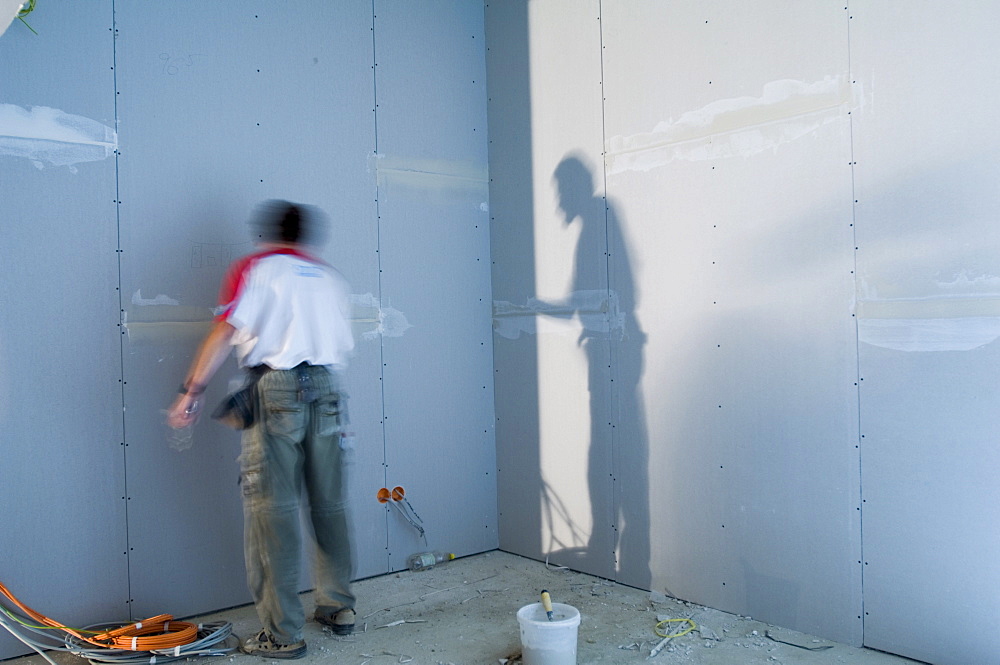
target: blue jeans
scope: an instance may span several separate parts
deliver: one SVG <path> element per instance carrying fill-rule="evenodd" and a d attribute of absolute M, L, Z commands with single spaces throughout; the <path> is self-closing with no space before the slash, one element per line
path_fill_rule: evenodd
<path fill-rule="evenodd" d="M 346 394 L 342 391 L 340 375 L 318 365 L 299 369 L 267 371 L 258 381 L 257 422 L 243 433 L 240 461 L 245 523 L 245 555 L 248 582 L 261 623 L 278 644 L 291 644 L 301 641 L 305 618 L 299 592 L 301 550 L 300 499 L 305 491 L 316 550 L 314 572 L 314 595 L 317 612 L 328 615 L 356 604 L 350 585 L 353 574 L 353 559 L 349 536 L 345 496 L 345 458 L 341 434 L 347 423 Z"/>

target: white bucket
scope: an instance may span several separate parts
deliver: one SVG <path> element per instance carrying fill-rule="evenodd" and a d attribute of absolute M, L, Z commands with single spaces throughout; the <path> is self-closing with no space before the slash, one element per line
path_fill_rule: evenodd
<path fill-rule="evenodd" d="M 522 646 L 522 665 L 576 665 L 578 629 L 581 619 L 579 611 L 570 605 L 553 603 L 553 620 L 549 620 L 542 603 L 535 603 L 523 607 L 517 612 Z"/>

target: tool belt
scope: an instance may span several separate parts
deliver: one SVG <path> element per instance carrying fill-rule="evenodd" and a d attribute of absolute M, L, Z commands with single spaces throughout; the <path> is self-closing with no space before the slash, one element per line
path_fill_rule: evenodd
<path fill-rule="evenodd" d="M 272 370 L 267 364 L 246 368 L 247 376 L 243 388 L 227 396 L 216 408 L 211 415 L 213 419 L 236 430 L 244 430 L 252 426 L 257 421 L 258 384 L 263 375 Z M 319 394 L 312 384 L 312 379 L 309 373 L 310 363 L 303 362 L 290 370 L 296 372 L 298 381 L 298 402 L 310 403 L 316 400 Z"/>

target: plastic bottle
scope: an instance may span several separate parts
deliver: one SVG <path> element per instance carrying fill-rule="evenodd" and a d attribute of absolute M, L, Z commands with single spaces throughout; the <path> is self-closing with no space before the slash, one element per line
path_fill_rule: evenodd
<path fill-rule="evenodd" d="M 455 558 L 455 554 L 436 551 L 417 553 L 408 556 L 407 565 L 410 571 L 415 571 L 426 570 L 440 563 L 444 563 Z"/>

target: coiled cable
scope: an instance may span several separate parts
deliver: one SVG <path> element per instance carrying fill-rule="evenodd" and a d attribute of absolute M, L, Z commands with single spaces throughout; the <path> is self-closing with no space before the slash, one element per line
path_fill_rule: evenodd
<path fill-rule="evenodd" d="M 172 615 L 159 615 L 140 622 L 97 624 L 80 629 L 66 626 L 30 608 L 18 600 L 4 585 L 0 583 L 0 625 L 20 641 L 38 653 L 52 665 L 57 665 L 43 652 L 48 650 L 67 651 L 86 658 L 93 664 L 115 663 L 153 664 L 200 656 L 216 656 L 231 653 L 237 648 L 239 641 L 232 633 L 230 622 L 215 622 L 199 624 L 173 620 Z M 5 597 L 15 608 L 8 607 L 3 601 Z"/>

